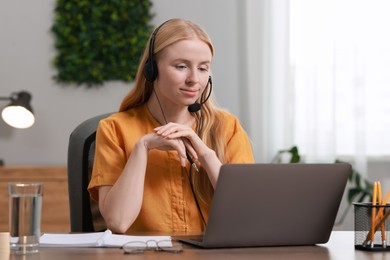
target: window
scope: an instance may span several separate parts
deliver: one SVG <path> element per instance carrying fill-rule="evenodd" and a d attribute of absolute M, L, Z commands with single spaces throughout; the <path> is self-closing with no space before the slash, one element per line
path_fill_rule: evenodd
<path fill-rule="evenodd" d="M 291 80 L 294 91 L 293 142 L 300 147 L 303 153 L 316 153 L 319 159 L 323 153 L 331 153 L 338 156 L 362 154 L 369 156 L 390 156 L 390 33 L 388 32 L 390 23 L 390 0 L 374 0 L 370 1 L 358 0 L 320 0 L 316 1 L 292 0 L 289 3 L 289 49 L 291 65 Z"/>

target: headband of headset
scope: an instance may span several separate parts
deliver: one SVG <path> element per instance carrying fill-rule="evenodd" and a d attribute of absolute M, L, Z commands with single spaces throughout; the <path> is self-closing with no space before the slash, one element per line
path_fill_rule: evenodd
<path fill-rule="evenodd" d="M 154 44 L 156 36 L 160 28 L 170 20 L 167 20 L 154 30 L 151 37 L 149 47 L 149 55 L 144 67 L 144 75 L 147 81 L 152 82 L 156 80 L 158 74 L 158 70 L 157 65 L 154 59 Z"/>

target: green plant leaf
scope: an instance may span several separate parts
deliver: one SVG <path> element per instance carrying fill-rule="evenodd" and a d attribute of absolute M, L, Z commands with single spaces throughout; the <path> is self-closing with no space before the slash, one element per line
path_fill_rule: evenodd
<path fill-rule="evenodd" d="M 299 163 L 300 161 L 300 157 L 298 148 L 295 146 L 294 146 L 288 151 L 292 154 L 291 155 L 290 163 Z"/>
<path fill-rule="evenodd" d="M 353 201 L 355 197 L 356 196 L 361 193 L 361 189 L 355 188 L 350 188 L 348 191 L 348 202 L 351 204 Z"/>
<path fill-rule="evenodd" d="M 56 71 L 55 80 L 63 85 L 72 85 L 101 86 L 105 81 L 120 80 L 127 82 L 134 80 L 138 68 L 138 64 L 152 29 L 149 23 L 153 15 L 149 12 L 153 3 L 149 0 L 97 0 L 93 1 L 81 0 L 56 0 L 54 20 L 51 30 L 55 37 L 55 44 L 56 54 L 52 61 Z"/>
<path fill-rule="evenodd" d="M 369 196 L 371 195 L 366 192 L 361 192 L 361 196 L 358 198 L 356 202 L 363 202 L 364 201 L 366 197 L 371 197 Z"/>
<path fill-rule="evenodd" d="M 361 183 L 361 179 L 359 174 L 355 174 L 357 173 L 353 171 L 353 174 L 355 178 L 355 185 L 357 188 L 361 188 L 360 181 Z"/>

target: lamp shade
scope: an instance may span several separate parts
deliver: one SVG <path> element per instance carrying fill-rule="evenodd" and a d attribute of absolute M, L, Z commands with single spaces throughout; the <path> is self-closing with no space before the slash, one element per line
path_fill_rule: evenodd
<path fill-rule="evenodd" d="M 3 109 L 2 113 L 2 117 L 5 122 L 9 125 L 15 128 L 27 128 L 32 126 L 35 122 L 35 118 L 32 109 L 30 105 L 31 96 L 28 92 L 23 91 L 15 93 L 10 97 L 11 103 Z"/>

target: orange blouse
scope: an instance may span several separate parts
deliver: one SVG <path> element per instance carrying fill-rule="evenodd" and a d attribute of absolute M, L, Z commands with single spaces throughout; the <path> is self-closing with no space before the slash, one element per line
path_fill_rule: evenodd
<path fill-rule="evenodd" d="M 182 231 L 203 231 L 203 223 L 194 199 L 189 181 L 185 171 L 190 171 L 189 162 L 186 168 L 181 167 L 177 151 L 161 151 L 156 149 L 149 151 L 145 177 L 143 201 L 140 213 L 135 221 L 128 231 L 165 231 L 169 232 Z M 126 111 L 116 113 L 100 121 L 96 137 L 96 150 L 93 170 L 88 189 L 92 198 L 98 201 L 98 187 L 106 185 L 114 185 L 122 171 L 130 155 L 135 144 L 141 136 L 152 132 L 159 124 L 150 113 L 146 105 Z M 225 124 L 222 136 L 226 143 L 228 157 L 226 161 L 230 163 L 253 163 L 254 160 L 250 143 L 245 131 L 241 127 L 237 118 L 227 112 L 221 111 L 221 120 Z M 204 216 L 208 216 L 208 212 L 204 212 Z"/>

